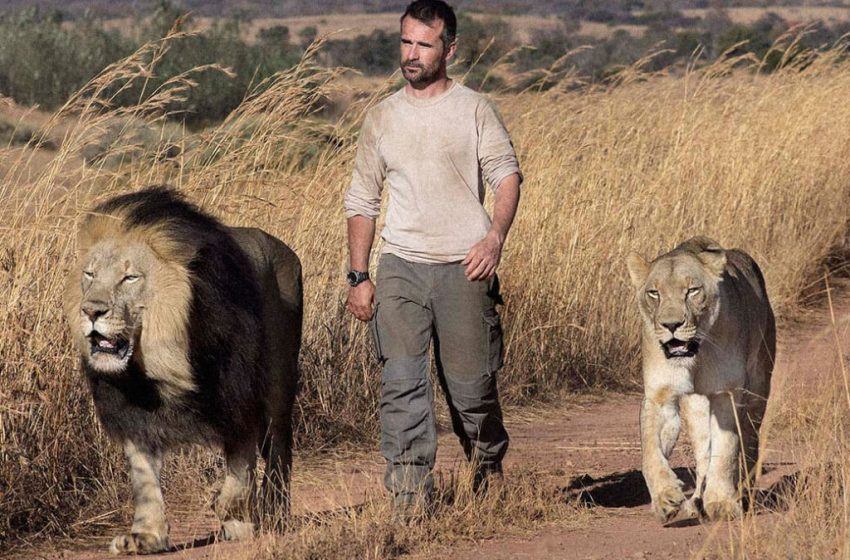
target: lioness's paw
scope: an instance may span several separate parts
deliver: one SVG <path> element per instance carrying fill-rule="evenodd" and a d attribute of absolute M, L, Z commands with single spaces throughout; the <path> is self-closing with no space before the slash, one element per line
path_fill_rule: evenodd
<path fill-rule="evenodd" d="M 742 507 L 740 503 L 737 499 L 726 499 L 722 500 L 707 502 L 704 505 L 705 514 L 708 519 L 713 521 L 730 520 L 734 519 L 742 515 Z"/>
<path fill-rule="evenodd" d="M 666 523 L 676 515 L 685 499 L 684 494 L 679 486 L 672 486 L 664 489 L 652 498 L 652 510 L 662 523 Z"/>
<path fill-rule="evenodd" d="M 222 522 L 222 526 L 221 535 L 224 541 L 246 541 L 252 539 L 254 532 L 254 527 L 252 523 L 245 522 L 233 519 Z"/>
<path fill-rule="evenodd" d="M 160 535 L 153 533 L 139 532 L 116 536 L 110 544 L 110 552 L 114 554 L 146 554 L 166 551 L 171 548 L 170 541 L 168 535 Z"/>

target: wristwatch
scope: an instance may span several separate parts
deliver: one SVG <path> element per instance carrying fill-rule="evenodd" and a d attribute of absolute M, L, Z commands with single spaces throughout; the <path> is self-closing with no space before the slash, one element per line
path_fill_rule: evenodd
<path fill-rule="evenodd" d="M 352 287 L 355 287 L 361 283 L 369 279 L 369 275 L 368 271 L 361 272 L 360 271 L 350 270 L 346 276 L 347 283 Z"/>

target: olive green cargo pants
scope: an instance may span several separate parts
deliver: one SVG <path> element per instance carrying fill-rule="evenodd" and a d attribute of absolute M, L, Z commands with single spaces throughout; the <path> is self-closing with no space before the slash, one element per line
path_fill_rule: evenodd
<path fill-rule="evenodd" d="M 376 281 L 376 304 L 370 327 L 376 355 L 383 365 L 381 409 L 381 451 L 387 462 L 384 482 L 397 504 L 409 504 L 430 496 L 433 486 L 431 472 L 435 464 L 437 441 L 433 404 L 433 392 L 429 378 L 429 348 L 432 338 L 439 381 L 446 395 L 453 428 L 469 460 L 474 461 L 478 480 L 501 470 L 501 462 L 508 447 L 508 435 L 503 425 L 495 374 L 502 364 L 503 347 L 501 326 L 495 303 L 501 303 L 497 276 L 485 281 L 471 282 L 464 277 L 464 266 L 459 263 L 432 265 L 408 262 L 392 254 L 383 254 L 380 261 Z"/>

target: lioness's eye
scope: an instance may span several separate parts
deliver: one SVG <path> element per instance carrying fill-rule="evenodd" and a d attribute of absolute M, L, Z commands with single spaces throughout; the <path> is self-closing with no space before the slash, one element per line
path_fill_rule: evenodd
<path fill-rule="evenodd" d="M 659 297 L 659 293 L 657 290 L 651 289 L 653 290 L 647 290 L 646 292 L 647 296 L 653 299 L 658 299 Z"/>
<path fill-rule="evenodd" d="M 94 273 L 90 271 L 83 271 L 83 273 L 82 273 L 84 278 L 90 280 L 94 278 Z"/>
<path fill-rule="evenodd" d="M 122 282 L 129 283 L 133 283 L 139 280 L 142 277 L 139 275 L 126 275 L 122 280 Z"/>
<path fill-rule="evenodd" d="M 687 295 L 690 296 L 696 295 L 700 293 L 702 289 L 703 288 L 696 286 L 698 287 L 692 287 L 687 290 Z"/>

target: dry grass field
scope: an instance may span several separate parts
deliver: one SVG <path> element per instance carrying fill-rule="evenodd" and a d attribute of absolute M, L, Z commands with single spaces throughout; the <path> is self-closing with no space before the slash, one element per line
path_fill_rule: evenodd
<path fill-rule="evenodd" d="M 193 75 L 174 80 L 130 108 L 110 108 L 108 97 L 129 80 L 142 80 L 171 36 L 110 68 L 41 125 L 41 134 L 57 143 L 44 162 L 44 149 L 1 148 L 0 212 L 0 458 L 0 551 L 28 539 L 58 535 L 75 538 L 126 522 L 128 491 L 123 460 L 96 423 L 85 384 L 78 373 L 61 313 L 62 287 L 75 249 L 74 226 L 96 201 L 154 183 L 169 183 L 229 224 L 260 226 L 293 246 L 304 264 L 306 318 L 296 441 L 300 455 L 317 455 L 374 445 L 379 377 L 366 348 L 365 329 L 344 312 L 345 232 L 341 201 L 349 179 L 358 126 L 365 108 L 383 93 L 356 103 L 334 123 L 312 114 L 319 101 L 336 88 L 337 72 L 311 66 L 310 57 L 247 99 L 224 123 L 198 134 L 180 134 L 163 124 L 162 106 L 190 85 Z M 520 212 L 503 261 L 507 363 L 499 382 L 508 405 L 555 400 L 566 392 L 637 388 L 637 320 L 623 259 L 631 249 L 653 256 L 695 233 L 712 236 L 728 247 L 743 247 L 763 265 L 773 306 L 783 320 L 792 319 L 822 283 L 825 261 L 841 264 L 850 212 L 850 69 L 840 48 L 766 75 L 751 72 L 759 61 L 727 61 L 679 77 L 647 76 L 634 67 L 606 85 L 578 91 L 566 87 L 499 98 L 526 175 Z M 511 524 L 582 519 L 579 509 L 541 505 L 533 471 L 521 476 L 509 493 L 480 501 L 465 497 L 463 481 L 446 483 L 443 515 L 413 531 L 394 528 L 381 505 L 304 523 L 282 539 L 262 539 L 252 557 L 391 557 L 441 539 L 473 539 Z M 845 557 L 850 541 L 847 502 L 849 402 L 843 389 L 804 409 L 787 411 L 787 422 L 800 434 L 809 469 L 790 498 L 788 512 L 768 528 L 745 518 L 740 539 L 717 554 L 732 558 L 790 557 L 804 558 Z M 216 457 L 195 451 L 168 465 L 171 494 L 195 493 L 221 474 Z M 85 158 L 86 148 L 99 142 L 106 147 L 96 159 Z M 160 132 L 140 140 L 139 127 Z M 775 535 L 785 535 L 781 551 Z"/>

